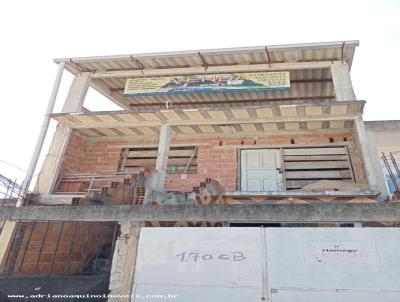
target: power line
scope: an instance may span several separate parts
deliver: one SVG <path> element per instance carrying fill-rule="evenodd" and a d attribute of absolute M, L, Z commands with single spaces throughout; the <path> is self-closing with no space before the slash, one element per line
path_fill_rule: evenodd
<path fill-rule="evenodd" d="M 0 162 L 4 163 L 23 172 L 25 172 L 27 171 L 13 164 L 6 161 L 0 159 Z"/>
<path fill-rule="evenodd" d="M 27 170 L 21 168 L 13 164 L 6 161 L 0 159 L 0 162 L 4 163 L 16 169 L 21 171 L 22 172 L 27 172 Z M 32 175 L 35 176 L 35 177 L 39 175 L 39 173 Z"/>

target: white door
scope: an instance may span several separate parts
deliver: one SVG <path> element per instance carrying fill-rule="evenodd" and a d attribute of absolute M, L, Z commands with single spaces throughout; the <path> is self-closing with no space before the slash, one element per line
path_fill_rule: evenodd
<path fill-rule="evenodd" d="M 241 191 L 263 192 L 268 191 L 283 191 L 283 178 L 282 176 L 280 150 L 274 149 L 256 149 L 252 150 L 241 150 Z"/>

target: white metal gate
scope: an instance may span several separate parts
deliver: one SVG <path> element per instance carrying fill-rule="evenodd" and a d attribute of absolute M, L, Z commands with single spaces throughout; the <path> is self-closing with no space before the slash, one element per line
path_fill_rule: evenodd
<path fill-rule="evenodd" d="M 141 228 L 131 302 L 155 302 L 160 301 L 183 302 L 218 302 L 222 301 L 237 302 L 294 302 L 361 302 L 400 302 L 400 229 L 396 228 Z"/>
<path fill-rule="evenodd" d="M 251 150 L 241 150 L 241 191 L 259 192 L 274 191 L 283 191 L 283 185 L 282 168 L 280 150 L 274 149 L 255 149 Z"/>

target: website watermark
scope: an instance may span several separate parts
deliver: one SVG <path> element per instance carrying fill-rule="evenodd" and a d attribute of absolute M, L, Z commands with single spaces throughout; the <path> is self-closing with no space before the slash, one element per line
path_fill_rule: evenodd
<path fill-rule="evenodd" d="M 36 300 L 43 299 L 101 299 L 126 298 L 135 298 L 135 300 L 146 300 L 150 299 L 165 300 L 170 300 L 175 299 L 180 295 L 174 294 L 147 294 L 143 295 L 137 294 L 130 295 L 116 294 L 42 294 L 38 293 L 38 294 L 25 295 L 21 294 L 8 294 L 7 296 L 12 302 L 12 299 L 33 299 L 31 300 L 38 299 Z"/>

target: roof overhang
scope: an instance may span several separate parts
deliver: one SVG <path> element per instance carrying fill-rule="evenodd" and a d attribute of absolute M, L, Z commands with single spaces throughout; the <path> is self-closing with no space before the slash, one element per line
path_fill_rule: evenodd
<path fill-rule="evenodd" d="M 334 99 L 332 81 L 328 67 L 332 64 L 338 62 L 346 63 L 351 67 L 353 60 L 355 48 L 359 45 L 359 41 L 341 41 L 335 42 L 296 44 L 258 46 L 254 47 L 231 48 L 140 54 L 131 54 L 112 56 L 83 57 L 54 59 L 56 63 L 64 62 L 66 69 L 76 75 L 89 71 L 92 75 L 91 87 L 92 87 L 125 109 L 156 108 L 165 108 L 165 102 L 172 102 L 175 108 L 197 108 L 215 106 L 231 106 L 230 102 L 234 102 L 238 105 L 251 104 L 260 100 L 272 100 L 312 98 L 318 100 Z M 267 71 L 285 70 L 290 71 L 290 76 L 292 83 L 290 91 L 259 92 L 205 93 L 190 94 L 186 95 L 140 96 L 130 97 L 123 94 L 126 78 L 143 77 L 152 77 L 172 75 L 206 74 Z"/>
<path fill-rule="evenodd" d="M 106 66 L 100 64 L 106 64 L 106 62 L 132 61 L 130 67 L 135 67 L 138 69 L 143 69 L 142 65 L 153 68 L 159 66 L 159 68 L 185 66 L 200 66 L 205 65 L 199 54 L 204 57 L 210 56 L 216 60 L 211 65 L 227 65 L 227 60 L 224 62 L 218 61 L 218 57 L 221 61 L 224 57 L 231 56 L 232 61 L 244 55 L 248 56 L 246 63 L 255 63 L 249 61 L 253 55 L 261 54 L 264 59 L 262 62 L 270 63 L 279 62 L 292 62 L 295 58 L 297 61 L 328 60 L 334 61 L 339 60 L 345 61 L 351 66 L 355 48 L 360 45 L 358 40 L 344 41 L 292 44 L 270 45 L 251 47 L 225 48 L 182 51 L 170 52 L 145 53 L 105 56 L 63 58 L 53 59 L 57 63 L 64 62 L 68 65 L 75 64 L 93 64 L 100 63 L 98 66 L 94 65 L 81 65 L 82 68 L 87 67 L 89 72 L 92 68 L 97 67 L 102 71 Z M 139 63 L 134 60 L 147 60 L 150 62 Z M 179 64 L 179 59 L 188 61 L 183 64 Z M 244 63 L 243 60 L 236 61 L 237 64 Z M 155 60 L 165 60 L 156 64 Z M 147 66 L 143 63 L 154 63 Z M 117 66 L 110 66 L 113 70 Z M 268 61 L 268 53 L 270 57 L 270 61 Z"/>

